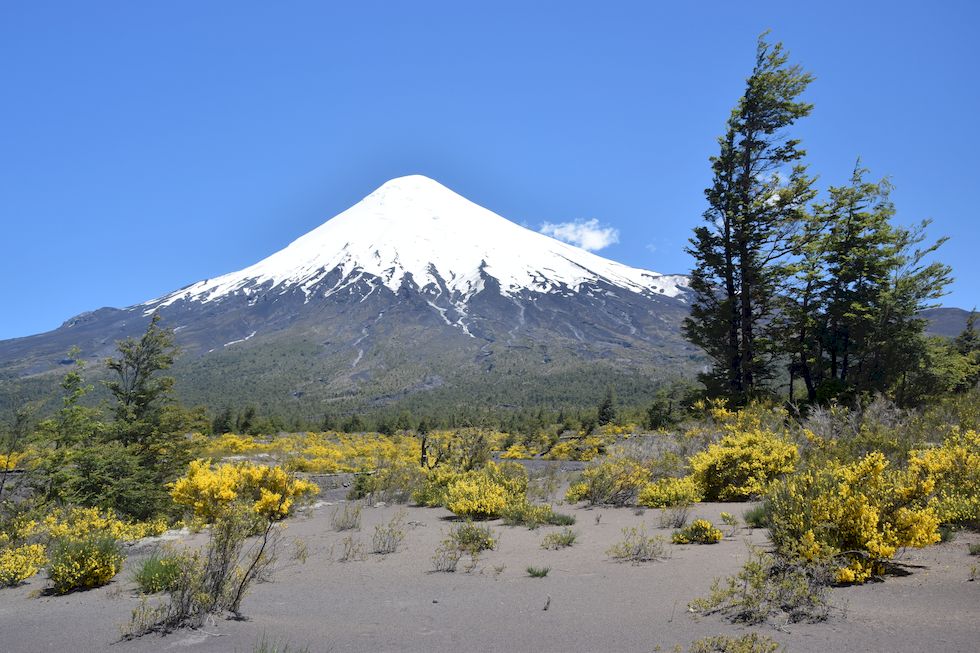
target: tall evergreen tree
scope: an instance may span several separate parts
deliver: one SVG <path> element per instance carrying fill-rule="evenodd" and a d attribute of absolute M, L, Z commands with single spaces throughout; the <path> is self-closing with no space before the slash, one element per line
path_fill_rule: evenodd
<path fill-rule="evenodd" d="M 897 392 L 905 375 L 922 367 L 922 361 L 936 353 L 924 340 L 925 321 L 918 314 L 940 295 L 949 280 L 949 266 L 924 261 L 945 239 L 922 248 L 927 221 L 910 230 L 891 224 L 896 210 L 890 199 L 889 181 L 869 182 L 859 160 L 847 185 L 828 189 L 829 200 L 816 205 L 806 235 L 797 242 L 801 255 L 793 266 L 793 282 L 788 287 L 780 320 L 785 351 L 790 357 L 791 378 L 798 374 L 804 381 L 808 401 L 817 402 L 871 392 Z"/>
<path fill-rule="evenodd" d="M 813 106 L 798 99 L 813 78 L 796 65 L 789 65 L 781 44 L 769 44 L 764 35 L 759 39 L 755 64 L 744 93 L 729 118 L 725 135 L 719 138 L 720 153 L 711 159 L 714 182 L 705 192 L 710 207 L 703 213 L 706 224 L 696 229 L 688 251 L 697 261 L 690 280 L 694 296 L 690 316 L 683 325 L 687 338 L 707 352 L 713 367 L 701 378 L 711 391 L 727 395 L 738 403 L 765 390 L 765 382 L 774 374 L 776 349 L 768 329 L 776 309 L 775 297 L 784 275 L 784 261 L 796 242 L 792 236 L 803 227 L 806 204 L 813 198 L 812 181 L 800 161 L 804 155 L 798 140 L 785 137 L 785 130 L 810 112 Z"/>

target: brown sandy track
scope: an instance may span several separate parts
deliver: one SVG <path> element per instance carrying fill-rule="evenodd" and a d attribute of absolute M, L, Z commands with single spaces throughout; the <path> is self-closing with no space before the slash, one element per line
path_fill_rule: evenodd
<path fill-rule="evenodd" d="M 443 509 L 407 508 L 406 520 L 425 524 L 409 529 L 400 551 L 387 557 L 369 555 L 366 561 L 340 563 L 329 553 L 347 534 L 330 530 L 332 507 L 323 506 L 309 517 L 289 521 L 282 566 L 273 583 L 258 584 L 243 605 L 249 622 L 220 621 L 203 629 L 112 644 L 137 603 L 126 569 L 110 587 L 61 597 L 29 598 L 45 584 L 42 576 L 23 586 L 0 591 L 0 651 L 236 651 L 250 652 L 264 633 L 272 640 L 288 640 L 293 647 L 309 646 L 310 651 L 537 651 L 652 651 L 658 644 L 665 650 L 707 635 L 748 632 L 717 617 L 696 619 L 685 611 L 690 599 L 706 594 L 713 578 L 734 573 L 746 556 L 748 542 L 765 543 L 765 532 L 744 530 L 714 546 L 671 546 L 671 559 L 637 566 L 612 562 L 604 552 L 620 538 L 622 527 L 645 524 L 649 534 L 670 534 L 657 528 L 658 510 L 638 516 L 630 509 L 560 508 L 577 516 L 578 542 L 568 550 L 546 551 L 538 545 L 552 526 L 533 531 L 490 523 L 500 536 L 498 550 L 487 553 L 475 573 L 431 573 L 430 557 L 450 524 Z M 790 626 L 787 633 L 767 627 L 756 628 L 788 646 L 788 651 L 976 651 L 980 635 L 980 582 L 967 582 L 971 566 L 980 562 L 967 554 L 966 542 L 980 540 L 977 535 L 963 535 L 952 543 L 904 553 L 911 575 L 861 587 L 834 589 L 833 600 L 846 608 L 846 616 L 825 624 Z M 387 521 L 399 507 L 365 508 L 359 537 L 368 551 L 375 524 Z M 741 515 L 745 504 L 701 504 L 694 513 L 716 521 L 721 510 Z M 310 550 L 306 565 L 288 560 L 291 539 L 302 538 Z M 529 564 L 552 568 L 546 579 L 530 579 L 524 570 Z"/>

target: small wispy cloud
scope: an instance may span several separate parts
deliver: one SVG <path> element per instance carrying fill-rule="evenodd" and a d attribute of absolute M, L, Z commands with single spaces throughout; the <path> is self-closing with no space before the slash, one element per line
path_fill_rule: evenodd
<path fill-rule="evenodd" d="M 619 241 L 619 233 L 616 228 L 601 225 L 598 220 L 593 218 L 588 220 L 581 220 L 558 223 L 551 223 L 547 222 L 541 225 L 540 233 L 550 236 L 589 251 L 595 251 L 600 250 Z"/>

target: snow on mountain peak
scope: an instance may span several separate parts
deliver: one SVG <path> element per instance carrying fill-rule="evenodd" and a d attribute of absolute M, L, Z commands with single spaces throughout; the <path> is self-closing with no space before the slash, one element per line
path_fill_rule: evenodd
<path fill-rule="evenodd" d="M 426 176 L 413 175 L 391 179 L 355 205 L 265 259 L 245 269 L 197 283 L 146 304 L 150 311 L 183 299 L 208 302 L 239 291 L 247 293 L 256 286 L 285 291 L 298 286 L 311 298 L 311 293 L 329 296 L 369 274 L 394 292 L 409 276 L 420 289 L 430 288 L 437 294 L 448 291 L 450 301 L 458 305 L 484 288 L 484 274 L 498 280 L 502 293 L 511 297 L 525 291 L 534 293 L 576 291 L 585 283 L 604 282 L 636 292 L 677 296 L 686 284 L 685 277 L 664 275 L 626 266 L 520 226 L 472 202 Z M 331 288 L 316 287 L 334 269 L 341 269 L 340 282 Z"/>

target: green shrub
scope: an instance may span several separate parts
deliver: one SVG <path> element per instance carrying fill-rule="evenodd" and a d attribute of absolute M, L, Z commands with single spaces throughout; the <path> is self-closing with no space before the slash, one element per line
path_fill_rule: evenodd
<path fill-rule="evenodd" d="M 795 622 L 817 622 L 826 620 L 831 612 L 828 597 L 833 570 L 824 563 L 794 563 L 759 549 L 755 549 L 740 572 L 724 581 L 714 580 L 709 597 L 694 600 L 689 606 L 692 612 L 703 614 L 721 613 L 732 623 L 760 624 L 771 620 Z"/>
<path fill-rule="evenodd" d="M 543 578 L 547 576 L 550 571 L 550 567 L 540 567 L 528 566 L 526 570 L 528 574 L 531 578 Z"/>
<path fill-rule="evenodd" d="M 49 563 L 48 568 L 48 577 L 52 583 L 52 590 L 57 594 L 65 594 L 72 591 L 88 589 L 102 586 L 110 582 L 120 571 L 123 561 L 120 541 L 111 536 L 94 534 L 81 538 L 61 538 L 52 542 L 48 550 Z"/>
<path fill-rule="evenodd" d="M 697 519 L 689 526 L 673 533 L 672 538 L 673 543 L 678 544 L 714 544 L 720 541 L 723 537 L 722 531 L 714 526 L 710 521 L 703 519 Z"/>
<path fill-rule="evenodd" d="M 414 461 L 395 461 L 382 463 L 371 475 L 366 473 L 356 475 L 353 486 L 348 494 L 348 499 L 355 500 L 369 497 L 373 500 L 388 503 L 407 503 L 415 491 L 423 485 L 425 475 L 420 466 Z"/>
<path fill-rule="evenodd" d="M 767 528 L 769 523 L 768 507 L 763 502 L 747 509 L 743 513 L 743 518 L 746 525 L 750 528 Z"/>
<path fill-rule="evenodd" d="M 541 547 L 547 549 L 555 550 L 571 546 L 573 545 L 577 538 L 577 533 L 566 526 L 562 531 L 550 533 L 543 538 Z"/>
<path fill-rule="evenodd" d="M 769 637 L 755 633 L 748 633 L 737 637 L 722 635 L 702 638 L 692 642 L 688 649 L 688 653 L 777 653 L 780 649 L 780 644 Z"/>
<path fill-rule="evenodd" d="M 647 484 L 650 472 L 638 460 L 625 456 L 616 456 L 583 471 L 583 481 L 573 484 L 566 493 L 566 501 L 573 503 L 584 500 L 593 505 L 607 504 L 621 506 L 633 503 L 641 489 Z"/>
<path fill-rule="evenodd" d="M 432 560 L 435 571 L 446 572 L 455 572 L 458 564 L 463 555 L 469 555 L 470 563 L 468 571 L 476 567 L 481 552 L 496 548 L 497 540 L 488 526 L 479 526 L 468 522 L 451 528 L 447 536 L 437 548 Z"/>
<path fill-rule="evenodd" d="M 504 524 L 514 526 L 525 526 L 530 529 L 535 529 L 544 524 L 549 523 L 549 519 L 552 514 L 552 507 L 548 505 L 532 504 L 526 501 L 512 503 L 508 505 L 501 511 L 500 516 Z"/>
<path fill-rule="evenodd" d="M 162 555 L 155 550 L 150 556 L 139 562 L 133 574 L 133 580 L 138 586 L 142 593 L 149 594 L 172 590 L 175 586 L 181 572 L 181 557 L 174 555 Z"/>
<path fill-rule="evenodd" d="M 980 556 L 980 543 L 976 543 L 968 545 L 968 550 L 970 555 Z"/>

